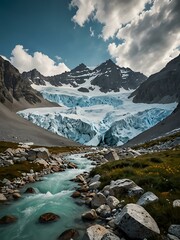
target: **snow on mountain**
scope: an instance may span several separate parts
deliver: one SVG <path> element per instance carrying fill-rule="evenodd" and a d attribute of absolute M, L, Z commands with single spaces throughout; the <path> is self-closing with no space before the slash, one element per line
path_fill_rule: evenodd
<path fill-rule="evenodd" d="M 48 108 L 27 109 L 17 113 L 25 118 L 42 127 L 60 135 L 86 145 L 93 145 L 95 146 L 100 144 L 113 145 L 121 145 L 138 134 L 154 125 L 166 117 L 173 111 L 177 104 L 137 104 L 132 102 L 132 99 L 128 99 L 128 97 L 132 91 L 128 91 L 121 89 L 121 91 L 116 93 L 102 93 L 98 86 L 95 87 L 94 91 L 79 93 L 78 88 L 73 88 L 70 84 L 59 87 L 49 87 L 32 85 L 43 94 L 44 98 L 57 103 L 62 107 Z"/>

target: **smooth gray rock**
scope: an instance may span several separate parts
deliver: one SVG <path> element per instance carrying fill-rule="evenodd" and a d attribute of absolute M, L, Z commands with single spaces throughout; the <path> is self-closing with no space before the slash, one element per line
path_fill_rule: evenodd
<path fill-rule="evenodd" d="M 94 182 L 89 185 L 89 189 L 91 190 L 95 190 L 100 186 L 101 182 L 99 181 L 95 182 Z"/>
<path fill-rule="evenodd" d="M 89 184 L 99 181 L 101 177 L 98 173 L 97 175 L 96 175 L 92 178 L 91 179 L 89 183 Z"/>
<path fill-rule="evenodd" d="M 147 192 L 143 194 L 137 202 L 136 204 L 141 205 L 139 206 L 144 206 L 151 203 L 156 202 L 160 199 L 153 193 L 151 192 Z"/>
<path fill-rule="evenodd" d="M 112 209 L 116 208 L 120 202 L 119 201 L 116 197 L 113 196 L 109 196 L 106 201 L 107 205 Z"/>
<path fill-rule="evenodd" d="M 108 205 L 104 204 L 102 205 L 96 209 L 96 211 L 101 217 L 106 218 L 110 216 L 111 214 L 111 209 Z"/>
<path fill-rule="evenodd" d="M 96 211 L 93 209 L 91 209 L 91 210 L 84 213 L 83 213 L 81 217 L 83 218 L 81 219 L 90 220 L 94 220 L 98 218 Z"/>
<path fill-rule="evenodd" d="M 160 233 L 160 231 L 155 221 L 146 210 L 142 207 L 136 204 L 127 204 L 117 216 L 116 215 L 115 221 L 116 225 L 123 231 L 126 233 L 128 237 L 133 238 L 141 239 L 153 237 Z"/>
<path fill-rule="evenodd" d="M 177 199 L 173 201 L 173 207 L 180 207 L 180 199 Z"/>
<path fill-rule="evenodd" d="M 180 225 L 175 224 L 177 225 L 174 224 L 170 226 L 168 230 L 169 233 L 176 236 L 176 237 L 180 238 Z"/>
<path fill-rule="evenodd" d="M 7 199 L 4 194 L 0 193 L 0 202 L 6 201 Z"/>
<path fill-rule="evenodd" d="M 110 195 L 115 196 L 123 193 L 128 192 L 128 190 L 136 186 L 137 186 L 132 180 L 128 179 L 119 179 L 115 181 L 111 181 L 109 188 L 109 191 Z"/>
<path fill-rule="evenodd" d="M 97 193 L 93 198 L 91 202 L 91 207 L 93 208 L 97 208 L 102 205 L 106 203 L 106 197 L 101 193 Z"/>

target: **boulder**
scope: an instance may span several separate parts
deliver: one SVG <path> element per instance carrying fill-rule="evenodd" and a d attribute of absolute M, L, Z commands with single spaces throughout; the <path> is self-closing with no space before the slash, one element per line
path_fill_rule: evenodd
<path fill-rule="evenodd" d="M 78 191 L 74 191 L 76 192 L 72 192 L 74 193 L 70 196 L 73 198 L 77 198 L 81 196 L 81 193 Z"/>
<path fill-rule="evenodd" d="M 127 193 L 129 189 L 131 189 L 135 187 L 136 186 L 137 186 L 132 180 L 128 179 L 119 179 L 115 181 L 111 181 L 109 188 L 109 194 L 113 196 L 115 196 L 119 195 L 123 193 Z"/>
<path fill-rule="evenodd" d="M 128 194 L 130 197 L 140 195 L 144 193 L 144 191 L 140 186 L 136 186 L 134 187 L 133 187 L 128 190 Z"/>
<path fill-rule="evenodd" d="M 67 166 L 67 168 L 72 169 L 76 169 L 77 168 L 76 164 L 75 164 L 71 162 L 69 162 Z"/>
<path fill-rule="evenodd" d="M 114 161 L 119 160 L 119 157 L 115 151 L 110 151 L 110 152 L 104 155 L 104 158 L 108 160 L 109 161 Z"/>
<path fill-rule="evenodd" d="M 168 240 L 179 240 L 179 238 L 173 235 L 169 234 L 167 234 Z"/>
<path fill-rule="evenodd" d="M 111 213 L 111 209 L 108 205 L 104 204 L 102 205 L 96 209 L 96 211 L 98 214 L 99 215 L 103 218 L 107 218 L 110 217 Z"/>
<path fill-rule="evenodd" d="M 13 223 L 17 221 L 17 218 L 15 216 L 11 215 L 7 215 L 3 216 L 0 220 L 0 224 L 8 224 Z"/>
<path fill-rule="evenodd" d="M 39 148 L 36 148 L 32 150 L 36 152 L 37 159 L 38 158 L 46 160 L 49 158 L 50 154 L 48 149 L 43 147 Z"/>
<path fill-rule="evenodd" d="M 6 201 L 7 199 L 4 194 L 0 193 L 0 202 Z"/>
<path fill-rule="evenodd" d="M 139 206 L 144 206 L 154 202 L 156 202 L 160 199 L 153 193 L 151 192 L 147 192 L 143 194 L 137 202 L 136 204 L 141 205 Z"/>
<path fill-rule="evenodd" d="M 28 176 L 28 181 L 33 183 L 34 181 L 35 183 L 35 180 L 33 176 L 31 175 Z"/>
<path fill-rule="evenodd" d="M 61 240 L 71 240 L 74 239 L 72 240 L 78 239 L 79 235 L 78 231 L 74 229 L 69 229 L 65 231 L 56 239 Z"/>
<path fill-rule="evenodd" d="M 102 205 L 106 203 L 106 197 L 101 193 L 97 193 L 93 198 L 91 202 L 91 207 L 93 208 L 97 208 Z"/>
<path fill-rule="evenodd" d="M 176 224 L 172 225 L 171 225 L 168 230 L 169 233 L 179 238 L 180 238 L 180 225 L 174 225 Z"/>
<path fill-rule="evenodd" d="M 57 221 L 60 219 L 60 216 L 50 212 L 49 213 L 45 213 L 40 216 L 39 218 L 39 222 L 42 223 L 49 223 Z"/>
<path fill-rule="evenodd" d="M 92 178 L 90 180 L 89 184 L 99 181 L 101 177 L 98 173 L 97 175 L 96 175 Z"/>
<path fill-rule="evenodd" d="M 32 194 L 36 193 L 35 189 L 31 187 L 28 187 L 25 192 L 25 193 L 29 193 Z"/>
<path fill-rule="evenodd" d="M 28 152 L 27 160 L 28 158 L 28 161 L 32 161 L 36 160 L 36 156 L 37 156 L 35 151 L 31 150 Z"/>
<path fill-rule="evenodd" d="M 107 229 L 100 225 L 97 224 L 92 226 L 88 228 L 87 228 L 86 232 L 87 238 L 89 240 L 101 240 L 103 236 L 107 233 L 109 233 L 109 231 Z"/>
<path fill-rule="evenodd" d="M 45 167 L 46 167 L 50 164 L 46 163 L 48 162 L 43 159 L 37 158 L 39 159 L 37 159 L 34 161 L 35 163 L 43 165 Z"/>
<path fill-rule="evenodd" d="M 21 198 L 21 197 L 20 193 L 15 193 L 17 192 L 13 193 L 13 195 L 12 195 L 15 200 Z"/>
<path fill-rule="evenodd" d="M 88 220 L 93 220 L 97 219 L 98 216 L 97 215 L 95 210 L 93 209 L 91 209 L 91 210 L 84 213 L 83 213 L 81 217 L 83 218 L 81 219 Z"/>
<path fill-rule="evenodd" d="M 89 189 L 91 190 L 95 190 L 100 186 L 101 182 L 99 181 L 95 182 L 94 182 L 89 185 Z"/>
<path fill-rule="evenodd" d="M 180 207 L 180 199 L 177 199 L 173 201 L 173 207 L 175 208 L 176 207 Z"/>
<path fill-rule="evenodd" d="M 103 240 L 121 240 L 118 236 L 113 233 L 107 233 L 100 239 Z"/>
<path fill-rule="evenodd" d="M 107 205 L 112 209 L 116 208 L 120 202 L 119 201 L 116 197 L 112 196 L 109 196 L 106 200 Z"/>
<path fill-rule="evenodd" d="M 115 221 L 116 225 L 123 231 L 127 234 L 128 237 L 138 239 L 150 238 L 155 236 L 160 233 L 160 231 L 155 221 L 150 215 L 143 207 L 136 204 L 127 204 L 117 216 L 116 215 Z"/>

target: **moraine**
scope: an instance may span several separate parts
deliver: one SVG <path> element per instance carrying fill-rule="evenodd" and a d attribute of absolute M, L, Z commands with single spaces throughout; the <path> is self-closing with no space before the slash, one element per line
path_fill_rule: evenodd
<path fill-rule="evenodd" d="M 92 166 L 91 161 L 83 157 L 82 158 L 82 154 L 74 154 L 76 155 L 69 155 L 66 159 L 75 163 L 78 167 L 78 169 L 68 169 L 64 172 L 56 173 L 44 177 L 44 181 L 38 182 L 31 184 L 26 185 L 22 190 L 23 193 L 27 187 L 31 187 L 35 188 L 38 193 L 36 194 L 23 194 L 23 198 L 19 200 L 10 205 L 0 205 L 0 211 L 1 217 L 8 214 L 14 215 L 18 218 L 18 222 L 6 226 L 0 225 L 0 240 L 29 240 L 44 239 L 42 240 L 56 239 L 63 232 L 68 229 L 73 228 L 78 230 L 81 237 L 84 235 L 84 231 L 86 227 L 83 223 L 81 219 L 81 214 L 87 209 L 85 205 L 80 206 L 70 197 L 77 186 L 77 183 L 70 181 L 78 175 L 91 170 Z M 60 220 L 56 222 L 48 224 L 42 224 L 38 223 L 38 219 L 40 215 L 47 212 L 52 212 L 56 214 L 60 215 Z"/>

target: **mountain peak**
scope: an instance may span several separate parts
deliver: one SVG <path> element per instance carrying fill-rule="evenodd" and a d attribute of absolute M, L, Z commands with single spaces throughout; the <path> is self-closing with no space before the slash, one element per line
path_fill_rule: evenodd
<path fill-rule="evenodd" d="M 77 67 L 76 66 L 73 70 L 72 68 L 72 72 L 79 71 L 88 70 L 86 69 L 90 70 L 89 69 L 84 63 L 79 64 Z"/>

